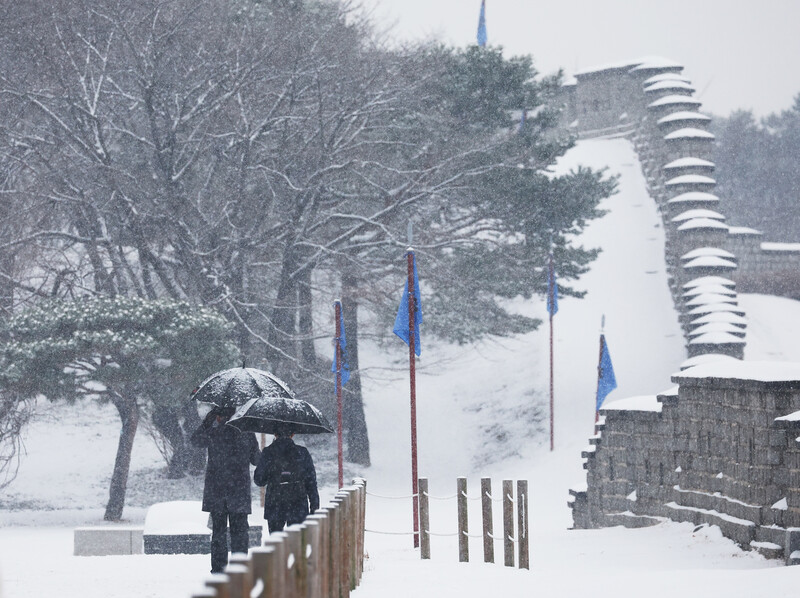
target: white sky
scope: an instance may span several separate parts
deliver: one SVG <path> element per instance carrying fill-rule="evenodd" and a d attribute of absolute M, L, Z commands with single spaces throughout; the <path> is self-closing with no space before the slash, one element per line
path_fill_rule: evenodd
<path fill-rule="evenodd" d="M 538 70 L 547 74 L 563 66 L 567 74 L 593 66 L 652 55 L 662 56 L 681 62 L 697 91 L 695 95 L 704 102 L 703 111 L 725 116 L 735 109 L 751 109 L 759 116 L 787 109 L 800 91 L 800 0 L 533 0 L 486 0 L 489 45 L 503 45 L 508 54 L 532 54 Z M 480 0 L 362 0 L 365 6 L 376 7 L 375 18 L 384 25 L 395 24 L 395 35 L 404 39 L 435 38 L 460 46 L 475 43 Z"/>

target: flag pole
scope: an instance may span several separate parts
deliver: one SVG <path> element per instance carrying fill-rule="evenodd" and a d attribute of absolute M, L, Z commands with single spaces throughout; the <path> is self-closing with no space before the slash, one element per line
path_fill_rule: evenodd
<path fill-rule="evenodd" d="M 553 316 L 554 309 L 549 309 L 549 318 L 550 334 L 549 345 L 550 367 L 550 377 L 549 381 L 550 385 L 550 447 L 551 453 L 554 449 L 554 343 Z M 549 300 L 550 306 L 554 305 L 554 292 L 555 286 L 553 282 L 554 278 L 554 272 L 553 255 L 551 251 L 549 258 L 549 287 L 551 287 L 548 291 L 550 295 Z"/>
<path fill-rule="evenodd" d="M 409 344 L 410 402 L 411 432 L 411 453 L 413 514 L 414 548 L 419 547 L 419 516 L 417 446 L 416 411 L 415 355 L 415 315 L 416 307 L 415 302 L 414 273 L 414 254 L 413 249 L 409 248 L 407 255 L 408 295 L 409 327 Z"/>
<path fill-rule="evenodd" d="M 337 423 L 337 443 L 338 465 L 338 478 L 339 488 L 343 488 L 343 411 L 342 388 L 342 358 L 341 341 L 342 315 L 341 310 L 342 308 L 340 300 L 334 303 L 335 313 L 335 348 L 336 370 Z"/>

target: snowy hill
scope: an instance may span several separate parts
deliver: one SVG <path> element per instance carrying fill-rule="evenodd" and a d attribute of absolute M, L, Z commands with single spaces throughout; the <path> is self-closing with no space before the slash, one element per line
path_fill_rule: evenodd
<path fill-rule="evenodd" d="M 606 315 L 605 331 L 619 386 L 607 401 L 663 391 L 671 386 L 670 376 L 687 356 L 667 285 L 664 261 L 664 235 L 654 203 L 648 196 L 636 155 L 626 139 L 582 141 L 557 165 L 561 171 L 583 164 L 621 174 L 620 192 L 601 205 L 609 214 L 591 224 L 575 243 L 603 249 L 596 263 L 575 286 L 588 292 L 584 299 L 561 298 L 555 321 L 555 452 L 548 451 L 548 325 L 535 333 L 462 347 L 426 342 L 419 366 L 417 383 L 420 474 L 430 478 L 431 494 L 442 497 L 454 493 L 456 476 L 468 476 L 471 495 L 476 493 L 478 477 L 530 480 L 531 572 L 480 564 L 480 539 L 470 540 L 474 563 L 459 565 L 453 536 L 436 537 L 432 542 L 433 560 L 421 563 L 408 535 L 386 535 L 372 532 L 408 533 L 411 527 L 411 499 L 369 498 L 367 508 L 367 567 L 362 585 L 354 596 L 375 597 L 449 595 L 479 596 L 491 592 L 537 593 L 566 597 L 638 596 L 646 586 L 648 596 L 740 596 L 787 595 L 800 584 L 800 568 L 783 568 L 752 553 L 744 553 L 711 527 L 693 532 L 691 525 L 665 524 L 642 530 L 613 529 L 572 531 L 567 488 L 581 484 L 584 477 L 580 455 L 593 431 L 598 338 L 601 316 Z M 101 521 L 118 429 L 114 412 L 48 406 L 29 431 L 19 478 L 0 498 L 0 566 L 4 598 L 45 595 L 185 598 L 199 586 L 207 570 L 207 556 L 71 557 L 71 526 Z M 403 497 L 410 493 L 408 374 L 395 371 L 383 375 L 391 361 L 403 359 L 403 344 L 387 353 L 363 349 L 362 366 L 372 374 L 364 389 L 373 465 L 363 472 L 374 495 Z M 775 297 L 739 295 L 749 319 L 746 359 L 800 360 L 800 302 Z M 144 501 L 164 463 L 145 434 L 140 434 L 135 445 L 131 484 L 143 484 L 134 494 Z M 455 501 L 443 499 L 432 504 L 431 529 L 445 533 L 455 530 Z M 520 312 L 546 319 L 544 301 L 518 302 Z M 191 478 L 174 491 L 198 498 L 202 482 Z M 132 523 L 142 523 L 145 509 L 126 507 L 125 515 Z M 95 581 L 89 587 L 76 581 L 87 577 Z M 420 263 L 420 280 L 424 286 L 424 263 Z"/>

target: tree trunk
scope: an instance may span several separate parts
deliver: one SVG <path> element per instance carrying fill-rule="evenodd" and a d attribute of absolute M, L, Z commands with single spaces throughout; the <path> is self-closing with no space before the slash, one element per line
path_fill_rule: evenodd
<path fill-rule="evenodd" d="M 359 366 L 358 343 L 358 294 L 355 278 L 344 274 L 342 280 L 342 312 L 346 328 L 347 348 L 347 355 L 351 373 L 350 379 L 345 389 L 343 416 L 343 425 L 345 429 L 347 440 L 347 460 L 364 466 L 370 466 L 370 457 L 368 433 L 363 404 Z"/>
<path fill-rule="evenodd" d="M 139 421 L 139 409 L 135 399 L 116 396 L 112 401 L 117 409 L 121 419 L 122 424 L 110 488 L 109 498 L 104 517 L 105 521 L 117 521 L 121 519 L 124 506 L 133 444 Z"/>
<path fill-rule="evenodd" d="M 272 328 L 269 337 L 270 346 L 267 351 L 267 357 L 273 368 L 281 375 L 284 370 L 291 367 L 286 360 L 295 356 L 294 340 L 296 335 L 296 318 L 297 298 L 296 281 L 291 278 L 291 274 L 295 269 L 296 261 L 292 247 L 285 250 L 278 290 L 272 312 L 271 319 Z"/>
<path fill-rule="evenodd" d="M 311 280 L 312 270 L 309 268 L 302 273 L 299 278 L 297 287 L 298 295 L 298 307 L 299 311 L 298 326 L 301 337 L 301 354 L 303 366 L 312 369 L 316 364 L 316 356 L 313 335 L 312 303 Z"/>

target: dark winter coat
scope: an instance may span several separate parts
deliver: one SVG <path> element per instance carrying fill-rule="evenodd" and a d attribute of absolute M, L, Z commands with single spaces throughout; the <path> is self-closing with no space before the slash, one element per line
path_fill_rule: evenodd
<path fill-rule="evenodd" d="M 258 463 L 259 447 L 254 433 L 243 433 L 231 426 L 219 422 L 209 417 L 191 436 L 191 441 L 194 445 L 207 448 L 208 452 L 203 499 L 202 510 L 208 512 L 251 513 L 251 489 L 249 465 Z"/>
<path fill-rule="evenodd" d="M 265 486 L 265 504 L 264 517 L 269 521 L 281 521 L 289 524 L 302 522 L 309 513 L 319 509 L 319 498 L 315 468 L 309 452 L 305 447 L 296 445 L 290 437 L 279 437 L 263 449 L 254 474 L 254 480 L 257 486 Z M 297 481 L 297 491 L 288 502 L 281 498 L 287 493 L 279 491 L 281 472 L 280 463 L 292 463 Z"/>

